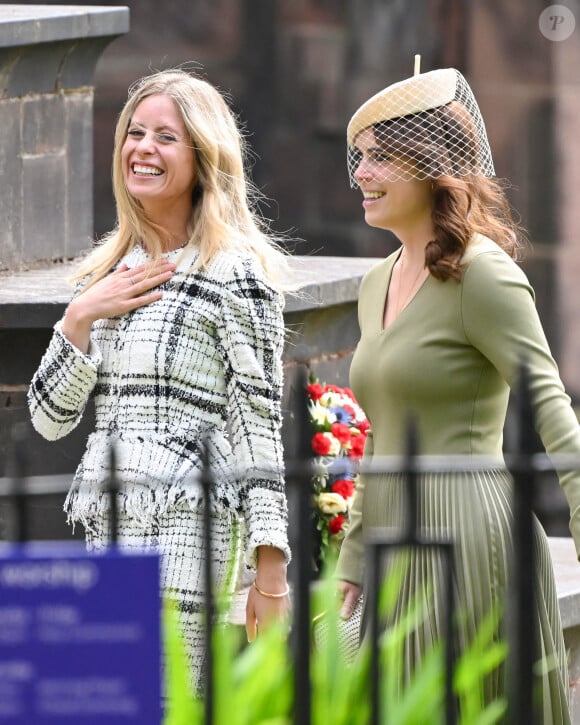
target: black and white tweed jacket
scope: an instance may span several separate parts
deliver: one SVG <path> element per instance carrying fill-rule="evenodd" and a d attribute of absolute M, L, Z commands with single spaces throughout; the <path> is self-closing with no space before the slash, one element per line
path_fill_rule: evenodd
<path fill-rule="evenodd" d="M 163 285 L 163 299 L 124 315 L 94 322 L 88 354 L 81 353 L 63 335 L 57 322 L 52 340 L 31 383 L 28 396 L 33 425 L 46 438 L 54 440 L 66 435 L 78 424 L 90 396 L 94 396 L 96 428 L 89 440 L 65 504 L 70 521 L 81 521 L 88 529 L 97 514 L 103 515 L 108 504 L 102 487 L 108 476 L 109 446 L 114 440 L 119 480 L 124 484 L 119 503 L 128 514 L 147 525 L 179 503 L 196 507 L 203 501 L 199 483 L 201 437 L 207 435 L 210 442 L 212 466 L 217 482 L 211 498 L 214 512 L 239 511 L 245 518 L 247 563 L 254 564 L 256 546 L 268 544 L 282 549 L 289 559 L 281 438 L 282 351 L 284 340 L 282 297 L 265 282 L 260 266 L 249 254 L 220 252 L 205 271 L 190 271 L 197 253 L 195 249 L 185 251 L 173 278 Z M 130 269 L 148 260 L 147 254 L 138 246 L 121 259 Z M 170 253 L 175 259 L 183 250 Z"/>

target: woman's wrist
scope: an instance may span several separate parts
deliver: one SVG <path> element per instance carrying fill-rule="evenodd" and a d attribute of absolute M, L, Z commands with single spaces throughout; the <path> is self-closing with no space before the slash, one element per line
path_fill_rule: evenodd
<path fill-rule="evenodd" d="M 256 585 L 259 589 L 272 594 L 276 594 L 283 592 L 287 589 L 287 580 L 286 576 L 287 572 L 286 560 L 282 551 L 274 547 L 266 546 L 260 546 L 258 549 L 258 557 L 256 573 Z"/>
<path fill-rule="evenodd" d="M 71 326 L 80 327 L 91 327 L 94 320 L 90 312 L 90 308 L 87 308 L 81 296 L 71 301 L 65 311 L 64 319 L 68 321 Z"/>
<path fill-rule="evenodd" d="M 85 313 L 84 306 L 77 300 L 73 300 L 66 309 L 62 322 L 61 329 L 63 335 L 74 345 L 83 352 L 87 353 L 90 342 L 90 335 L 92 324 L 94 320 Z"/>
<path fill-rule="evenodd" d="M 290 592 L 289 586 L 286 584 L 285 588 L 280 591 L 272 592 L 264 590 L 257 584 L 257 580 L 254 579 L 253 586 L 260 595 L 267 598 L 275 599 L 279 599 L 287 596 Z"/>

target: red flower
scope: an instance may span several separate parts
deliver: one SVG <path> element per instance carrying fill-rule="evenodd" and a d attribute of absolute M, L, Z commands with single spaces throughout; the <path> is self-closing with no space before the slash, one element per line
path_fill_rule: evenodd
<path fill-rule="evenodd" d="M 351 435 L 349 426 L 343 423 L 333 423 L 331 427 L 331 433 L 343 444 L 348 444 L 351 438 Z"/>
<path fill-rule="evenodd" d="M 356 413 L 353 407 L 347 404 L 345 404 L 341 407 L 354 419 L 356 417 Z"/>
<path fill-rule="evenodd" d="M 356 402 L 356 399 L 352 390 L 348 387 L 344 387 L 342 390 L 343 393 L 354 401 Z"/>
<path fill-rule="evenodd" d="M 332 535 L 334 535 L 341 531 L 345 522 L 345 518 L 343 514 L 339 514 L 333 518 L 329 522 L 329 530 Z"/>
<path fill-rule="evenodd" d="M 352 436 L 351 441 L 351 447 L 349 451 L 349 457 L 362 457 L 364 451 L 364 447 L 367 436 L 363 434 L 356 436 Z"/>
<path fill-rule="evenodd" d="M 329 392 L 342 393 L 342 388 L 336 385 L 332 384 L 326 384 L 324 387 L 324 392 Z"/>
<path fill-rule="evenodd" d="M 323 386 L 318 383 L 308 384 L 306 388 L 308 394 L 313 401 L 317 401 L 321 397 L 324 392 Z"/>
<path fill-rule="evenodd" d="M 367 432 L 370 428 L 370 424 L 368 420 L 364 418 L 364 420 L 360 422 L 357 426 L 359 430 L 363 433 L 367 433 Z"/>
<path fill-rule="evenodd" d="M 330 451 L 331 443 L 328 437 L 324 435 L 324 433 L 318 432 L 314 434 L 311 444 L 313 451 L 318 455 L 324 456 Z"/>
<path fill-rule="evenodd" d="M 353 481 L 349 479 L 342 479 L 335 482 L 332 486 L 332 492 L 336 493 L 342 496 L 345 500 L 349 498 L 353 495 L 355 487 Z"/>

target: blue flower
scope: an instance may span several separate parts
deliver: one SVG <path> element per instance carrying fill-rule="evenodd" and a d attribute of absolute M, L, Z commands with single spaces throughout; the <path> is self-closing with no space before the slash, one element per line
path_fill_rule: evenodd
<path fill-rule="evenodd" d="M 330 411 L 336 416 L 336 422 L 345 424 L 350 426 L 353 420 L 353 414 L 346 409 L 342 407 L 330 407 Z"/>

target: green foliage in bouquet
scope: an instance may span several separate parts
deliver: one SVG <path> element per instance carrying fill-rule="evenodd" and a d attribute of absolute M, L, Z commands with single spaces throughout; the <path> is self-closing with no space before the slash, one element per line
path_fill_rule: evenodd
<path fill-rule="evenodd" d="M 280 623 L 263 632 L 252 645 L 245 644 L 245 633 L 241 627 L 216 626 L 214 636 L 215 670 L 215 725 L 291 725 L 293 701 L 292 663 L 286 627 Z M 312 725 L 367 725 L 370 719 L 369 686 L 370 654 L 364 645 L 353 662 L 342 657 L 339 636 L 340 615 L 335 582 L 326 576 L 313 594 L 313 614 L 322 612 L 327 632 L 324 646 L 313 648 L 311 657 Z M 424 593 L 398 622 L 383 634 L 380 640 L 382 702 L 387 704 L 384 708 L 384 722 L 390 725 L 440 725 L 444 723 L 444 685 L 445 669 L 442 645 L 433 648 L 402 692 L 397 691 L 401 682 L 403 642 L 423 618 L 426 598 Z M 495 641 L 498 617 L 492 614 L 482 625 L 475 640 L 457 662 L 453 685 L 460 707 L 459 725 L 493 725 L 505 717 L 506 703 L 502 700 L 485 705 L 482 698 L 484 680 L 506 659 L 506 645 Z M 168 704 L 164 725 L 203 725 L 203 703 L 189 695 L 187 672 L 176 617 L 166 616 L 166 689 Z M 382 588 L 379 606 L 381 615 L 393 610 L 403 576 L 403 564 L 393 570 Z"/>

